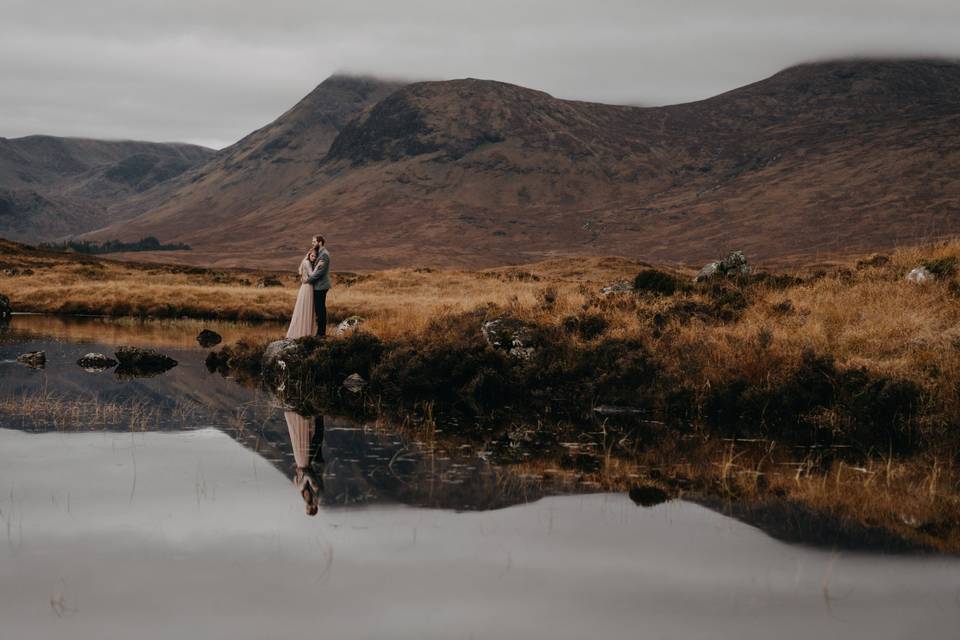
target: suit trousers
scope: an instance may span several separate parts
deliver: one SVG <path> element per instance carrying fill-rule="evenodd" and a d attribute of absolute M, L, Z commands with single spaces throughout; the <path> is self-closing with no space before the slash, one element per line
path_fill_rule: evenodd
<path fill-rule="evenodd" d="M 317 324 L 317 335 L 326 335 L 327 320 L 326 303 L 326 297 L 328 290 L 314 290 L 314 311 Z"/>

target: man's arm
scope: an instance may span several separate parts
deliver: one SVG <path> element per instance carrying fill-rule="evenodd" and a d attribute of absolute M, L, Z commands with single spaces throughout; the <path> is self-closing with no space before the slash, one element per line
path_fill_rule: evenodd
<path fill-rule="evenodd" d="M 315 283 L 326 275 L 329 267 L 329 259 L 327 255 L 323 255 L 318 258 L 316 266 L 308 273 L 307 282 L 311 284 Z"/>

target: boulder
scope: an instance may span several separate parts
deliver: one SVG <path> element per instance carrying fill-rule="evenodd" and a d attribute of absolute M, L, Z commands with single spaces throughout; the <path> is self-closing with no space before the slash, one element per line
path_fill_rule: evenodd
<path fill-rule="evenodd" d="M 667 501 L 670 497 L 665 490 L 655 485 L 648 484 L 635 486 L 630 489 L 628 494 L 631 500 L 636 504 L 645 507 L 651 507 Z"/>
<path fill-rule="evenodd" d="M 77 364 L 86 371 L 99 373 L 117 365 L 117 361 L 103 354 L 92 352 L 86 354 L 77 360 Z"/>
<path fill-rule="evenodd" d="M 176 366 L 177 361 L 155 350 L 121 345 L 115 353 L 116 359 L 120 362 L 116 372 L 120 377 L 146 377 L 160 374 Z"/>
<path fill-rule="evenodd" d="M 341 336 L 354 331 L 360 327 L 365 321 L 365 319 L 359 316 L 354 315 L 347 318 L 340 322 L 336 328 L 335 335 Z"/>
<path fill-rule="evenodd" d="M 343 387 L 348 391 L 355 394 L 361 393 L 367 385 L 367 383 L 362 376 L 357 373 L 353 373 L 344 380 Z"/>
<path fill-rule="evenodd" d="M 196 338 L 201 347 L 206 348 L 210 348 L 222 342 L 222 337 L 217 333 L 211 330 L 203 329 Z"/>
<path fill-rule="evenodd" d="M 262 359 L 262 368 L 265 372 L 273 370 L 285 370 L 287 366 L 286 360 L 295 350 L 297 345 L 295 341 L 291 339 L 283 339 L 272 342 L 266 346 Z"/>
<path fill-rule="evenodd" d="M 618 281 L 601 288 L 600 293 L 605 296 L 609 296 L 619 294 L 631 292 L 633 289 L 633 285 L 626 281 Z"/>
<path fill-rule="evenodd" d="M 484 323 L 481 328 L 485 341 L 494 349 L 505 351 L 513 357 L 520 359 L 528 359 L 533 355 L 535 348 L 535 326 L 519 319 L 509 318 L 499 318 Z"/>
<path fill-rule="evenodd" d="M 717 275 L 720 263 L 718 262 L 712 262 L 707 264 L 700 270 L 695 278 L 695 282 L 703 282 Z"/>
<path fill-rule="evenodd" d="M 44 351 L 34 351 L 32 352 L 27 352 L 20 355 L 16 358 L 17 362 L 23 364 L 32 368 L 41 369 L 45 367 L 46 357 Z"/>
<path fill-rule="evenodd" d="M 257 279 L 255 286 L 259 288 L 278 287 L 283 286 L 281 281 L 275 277 L 271 276 L 268 276 Z"/>
<path fill-rule="evenodd" d="M 702 282 L 717 276 L 728 276 L 749 275 L 752 271 L 745 256 L 742 251 L 735 251 L 730 253 L 720 261 L 709 263 L 702 268 L 695 278 L 695 282 Z"/>
<path fill-rule="evenodd" d="M 910 271 L 905 278 L 908 281 L 917 284 L 924 284 L 935 280 L 935 275 L 924 266 L 918 266 Z"/>
<path fill-rule="evenodd" d="M 9 320 L 12 316 L 12 309 L 10 303 L 9 298 L 3 294 L 0 294 L 0 321 L 5 321 Z"/>

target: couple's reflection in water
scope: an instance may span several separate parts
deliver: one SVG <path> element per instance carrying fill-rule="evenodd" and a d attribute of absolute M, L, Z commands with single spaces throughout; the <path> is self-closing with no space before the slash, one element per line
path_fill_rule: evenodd
<path fill-rule="evenodd" d="M 304 501 L 306 514 L 313 516 L 318 512 L 320 501 L 323 494 L 323 462 L 322 448 L 324 433 L 324 416 L 304 416 L 292 411 L 283 411 L 288 430 L 293 452 L 295 468 L 293 478 L 293 482 Z"/>

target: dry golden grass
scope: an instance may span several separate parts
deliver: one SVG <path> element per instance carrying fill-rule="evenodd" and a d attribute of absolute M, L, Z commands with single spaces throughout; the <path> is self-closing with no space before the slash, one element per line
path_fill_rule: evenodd
<path fill-rule="evenodd" d="M 651 296 L 600 296 L 599 289 L 610 282 L 630 280 L 645 264 L 621 258 L 558 259 L 524 266 L 474 271 L 419 269 L 394 269 L 365 274 L 338 274 L 328 300 L 331 322 L 355 314 L 367 319 L 364 329 L 386 340 L 423 336 L 437 317 L 492 305 L 498 313 L 510 313 L 546 326 L 560 326 L 566 317 L 587 313 L 604 317 L 607 326 L 601 338 L 650 338 L 657 313 L 665 317 L 654 341 L 659 361 L 679 376 L 707 386 L 737 375 L 755 384 L 784 378 L 798 366 L 805 349 L 833 357 L 840 368 L 864 367 L 871 373 L 915 382 L 936 399 L 941 411 L 960 415 L 960 307 L 956 274 L 922 286 L 904 280 L 905 273 L 925 260 L 960 257 L 960 239 L 935 245 L 900 249 L 882 266 L 836 266 L 827 275 L 785 288 L 754 284 L 749 295 L 749 305 L 738 320 L 725 322 L 677 318 L 668 311 L 678 300 L 709 303 L 705 293 L 682 293 L 668 298 Z M 292 274 L 279 274 L 283 287 L 259 288 L 239 283 L 244 279 L 254 282 L 262 273 L 202 269 L 130 263 L 25 249 L 4 241 L 0 245 L 0 266 L 33 269 L 33 275 L 0 276 L 0 292 L 10 297 L 14 310 L 59 313 L 80 310 L 108 315 L 287 320 L 294 304 L 297 283 Z M 283 326 L 271 326 L 242 336 L 264 341 L 280 337 Z M 671 270 L 685 279 L 693 275 L 690 270 Z M 787 300 L 791 311 L 777 310 Z"/>

